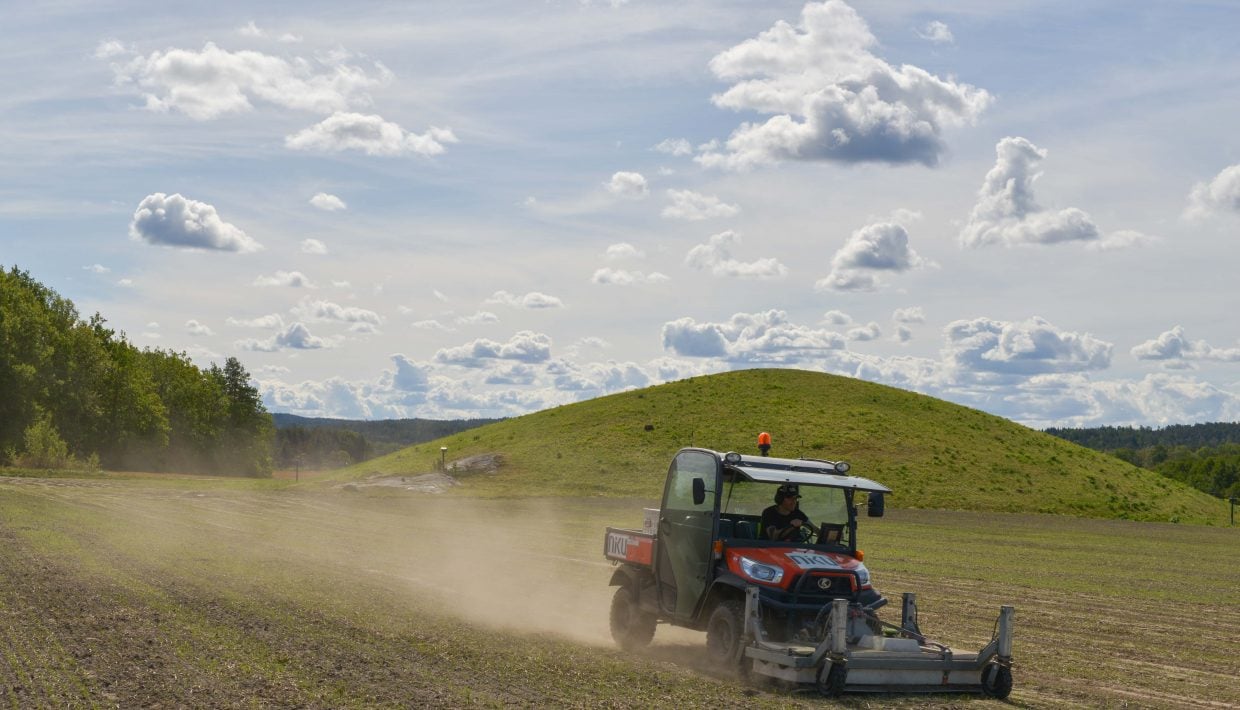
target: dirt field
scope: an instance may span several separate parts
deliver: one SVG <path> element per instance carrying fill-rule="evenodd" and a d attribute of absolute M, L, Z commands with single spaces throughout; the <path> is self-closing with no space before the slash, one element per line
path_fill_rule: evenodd
<path fill-rule="evenodd" d="M 600 558 L 604 525 L 638 525 L 642 502 L 579 500 L 486 501 L 388 491 L 253 491 L 195 481 L 0 478 L 0 704 L 12 707 L 282 707 L 413 706 L 456 707 L 828 707 L 829 701 L 782 686 L 751 687 L 714 674 L 703 666 L 701 634 L 661 627 L 649 652 L 636 658 L 614 650 L 606 631 L 609 565 Z M 1240 707 L 1240 531 L 1041 517 L 894 511 L 862 532 L 869 565 L 888 596 L 918 591 L 923 631 L 955 645 L 976 649 L 989 638 L 999 604 L 1017 605 L 1015 686 L 1010 703 L 1022 707 Z M 845 707 L 1000 706 L 981 698 L 880 696 L 845 699 Z"/>

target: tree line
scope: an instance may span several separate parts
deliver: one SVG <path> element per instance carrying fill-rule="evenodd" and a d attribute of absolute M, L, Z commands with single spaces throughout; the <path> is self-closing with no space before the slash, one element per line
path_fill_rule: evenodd
<path fill-rule="evenodd" d="M 184 353 L 134 346 L 123 334 L 112 330 L 98 313 L 83 320 L 72 303 L 15 266 L 6 272 L 0 269 L 0 454 L 10 464 L 46 468 L 78 467 L 263 476 L 271 474 L 273 423 L 243 365 L 234 356 L 201 370 Z"/>
<path fill-rule="evenodd" d="M 1110 454 L 1135 465 L 1155 471 L 1215 496 L 1226 498 L 1240 496 L 1240 423 L 1206 423 L 1189 425 L 1173 425 L 1159 429 L 1143 427 L 1049 428 L 1046 432 L 1072 442 Z"/>
<path fill-rule="evenodd" d="M 275 433 L 275 445 L 276 467 L 283 469 L 330 469 L 351 465 L 373 457 L 373 447 L 366 437 L 357 432 L 344 429 L 317 427 L 290 426 L 278 428 Z"/>
<path fill-rule="evenodd" d="M 498 421 L 494 419 L 439 420 L 412 418 L 376 420 L 353 420 L 305 417 L 286 413 L 273 413 L 276 428 L 275 447 L 276 467 L 283 469 L 328 469 L 349 465 L 399 450 L 411 445 L 433 440 Z"/>

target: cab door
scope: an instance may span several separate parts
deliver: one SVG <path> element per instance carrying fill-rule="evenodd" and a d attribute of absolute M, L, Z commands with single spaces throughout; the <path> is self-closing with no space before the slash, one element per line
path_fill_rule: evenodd
<path fill-rule="evenodd" d="M 719 489 L 720 462 L 713 452 L 686 449 L 677 455 L 669 468 L 657 531 L 655 574 L 659 592 L 659 605 L 664 612 L 679 620 L 688 620 L 692 618 L 708 582 L 713 558 L 714 513 Z M 693 501 L 693 479 L 702 479 L 706 489 L 706 497 L 700 504 Z"/>

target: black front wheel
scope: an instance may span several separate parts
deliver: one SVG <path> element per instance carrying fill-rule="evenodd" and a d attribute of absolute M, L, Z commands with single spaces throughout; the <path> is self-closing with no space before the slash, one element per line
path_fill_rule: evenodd
<path fill-rule="evenodd" d="M 654 614 L 641 610 L 631 589 L 626 586 L 621 586 L 616 591 L 611 604 L 609 618 L 611 635 L 618 645 L 625 650 L 632 651 L 648 646 L 654 636 L 657 620 Z"/>
<path fill-rule="evenodd" d="M 716 606 L 709 619 L 706 630 L 707 651 L 712 663 L 721 668 L 729 669 L 737 667 L 740 660 L 740 649 L 744 626 L 743 621 L 743 605 L 733 598 L 721 602 Z"/>
<path fill-rule="evenodd" d="M 819 693 L 825 697 L 839 697 L 844 691 L 847 675 L 847 667 L 842 663 L 829 662 L 822 670 L 816 685 Z"/>
<path fill-rule="evenodd" d="M 983 694 L 998 699 L 1007 699 L 1013 687 L 1013 680 L 1010 668 L 992 663 L 984 668 L 981 677 Z"/>

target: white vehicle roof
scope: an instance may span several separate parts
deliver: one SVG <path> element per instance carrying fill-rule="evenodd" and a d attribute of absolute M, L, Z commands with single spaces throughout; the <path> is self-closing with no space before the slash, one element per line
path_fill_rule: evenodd
<path fill-rule="evenodd" d="M 750 480 L 765 483 L 794 483 L 801 485 L 834 487 L 886 493 L 892 491 L 888 487 L 866 478 L 846 475 L 837 472 L 836 462 L 807 459 L 790 459 L 771 457 L 757 457 L 741 456 L 738 463 L 727 463 L 725 458 L 725 467 L 736 471 Z"/>

